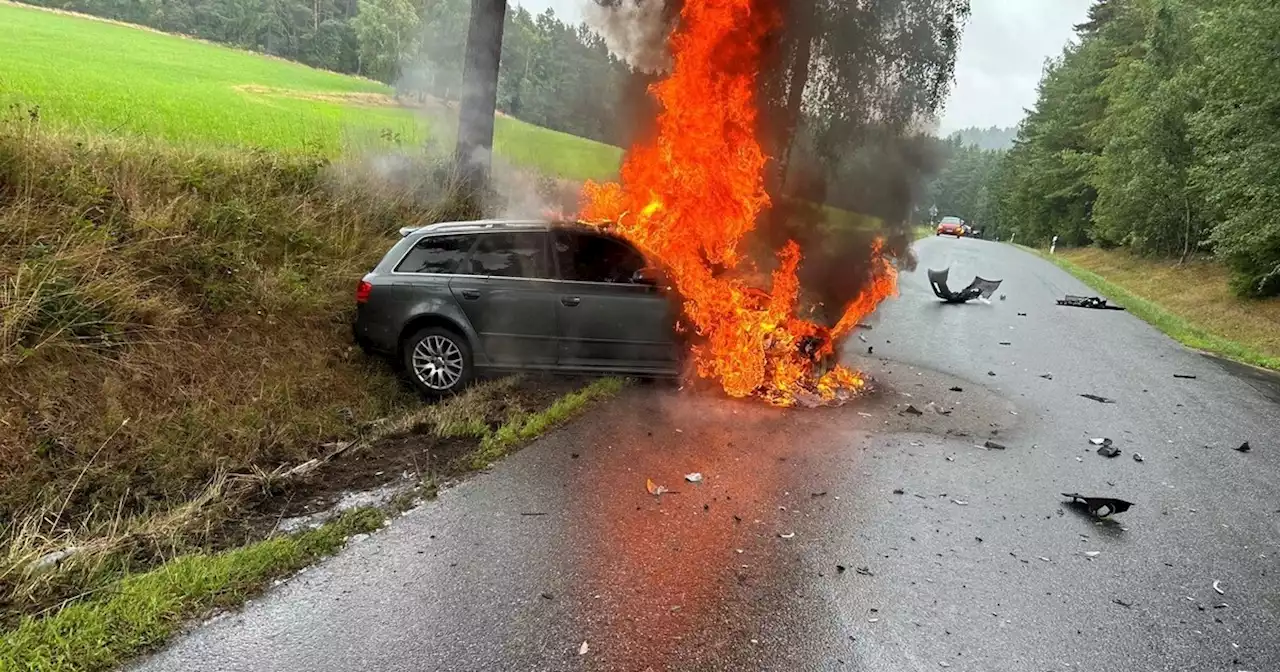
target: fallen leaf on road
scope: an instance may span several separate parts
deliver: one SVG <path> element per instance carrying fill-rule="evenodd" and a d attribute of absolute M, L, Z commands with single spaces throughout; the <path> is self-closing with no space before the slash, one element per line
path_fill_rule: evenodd
<path fill-rule="evenodd" d="M 1215 591 L 1216 592 L 1221 595 L 1225 595 L 1225 593 L 1220 586 L 1220 581 L 1215 580 L 1212 586 Z"/>
<path fill-rule="evenodd" d="M 589 646 L 587 641 L 584 641 L 579 648 L 578 653 L 580 655 L 585 655 L 589 650 Z"/>
<path fill-rule="evenodd" d="M 656 496 L 666 493 L 669 490 L 664 486 L 655 484 L 651 479 L 647 479 L 646 484 L 646 488 L 649 494 Z"/>

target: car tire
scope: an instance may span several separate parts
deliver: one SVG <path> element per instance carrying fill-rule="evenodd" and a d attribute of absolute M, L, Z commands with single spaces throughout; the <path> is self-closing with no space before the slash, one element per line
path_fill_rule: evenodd
<path fill-rule="evenodd" d="M 456 394 L 465 388 L 474 377 L 474 367 L 471 349 L 465 337 L 452 330 L 440 327 L 430 327 L 417 331 L 404 341 L 401 358 L 405 374 L 412 385 L 428 399 L 437 399 Z"/>

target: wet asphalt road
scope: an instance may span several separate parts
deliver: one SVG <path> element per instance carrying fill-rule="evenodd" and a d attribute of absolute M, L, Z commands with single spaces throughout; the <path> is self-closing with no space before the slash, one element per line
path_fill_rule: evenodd
<path fill-rule="evenodd" d="M 652 387 L 633 388 L 586 419 L 540 440 L 486 474 L 463 483 L 235 613 L 204 625 L 138 666 L 139 670 L 984 670 L 1280 670 L 1280 393 L 1266 376 L 1247 375 L 1181 347 L 1127 313 L 1056 307 L 1054 297 L 1088 290 L 1056 267 L 1012 247 L 975 240 L 929 239 L 919 242 L 920 269 L 902 275 L 902 291 L 848 347 L 848 359 L 878 379 L 880 394 L 841 409 L 790 412 Z M 924 270 L 951 265 L 954 286 L 976 275 L 1003 279 L 1007 300 L 948 307 L 933 300 Z M 1137 506 L 1103 525 L 1065 505 L 1059 493 L 1072 491 L 1129 499 Z M 1107 435 L 1124 451 L 1114 460 L 1098 456 L 1087 439 Z M 655 499 L 644 491 L 647 477 L 676 491 Z M 899 415 L 907 403 L 926 410 L 929 402 L 953 412 Z M 1116 400 L 1107 405 L 1079 397 L 1085 392 Z M 682 480 L 694 470 L 706 476 L 699 486 Z M 1231 449 L 1246 439 L 1255 447 L 1247 455 Z M 992 434 L 1007 450 L 982 449 Z"/>

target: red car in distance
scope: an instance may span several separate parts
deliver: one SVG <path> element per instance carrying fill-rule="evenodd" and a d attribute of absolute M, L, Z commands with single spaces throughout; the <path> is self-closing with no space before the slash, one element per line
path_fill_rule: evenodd
<path fill-rule="evenodd" d="M 958 238 L 965 235 L 965 228 L 964 221 L 956 217 L 944 217 L 939 224 L 936 230 L 936 235 L 952 235 Z"/>

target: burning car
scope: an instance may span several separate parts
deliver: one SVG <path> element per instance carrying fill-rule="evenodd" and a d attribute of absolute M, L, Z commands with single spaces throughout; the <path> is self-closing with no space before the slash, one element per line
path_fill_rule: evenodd
<path fill-rule="evenodd" d="M 535 370 L 575 373 L 675 377 L 681 373 L 683 348 L 675 327 L 680 305 L 669 293 L 661 273 L 629 242 L 595 228 L 570 223 L 497 220 L 438 224 L 418 229 L 402 229 L 402 238 L 357 285 L 354 338 L 367 351 L 388 355 L 401 364 L 412 384 L 429 398 L 455 393 L 481 372 Z"/>

